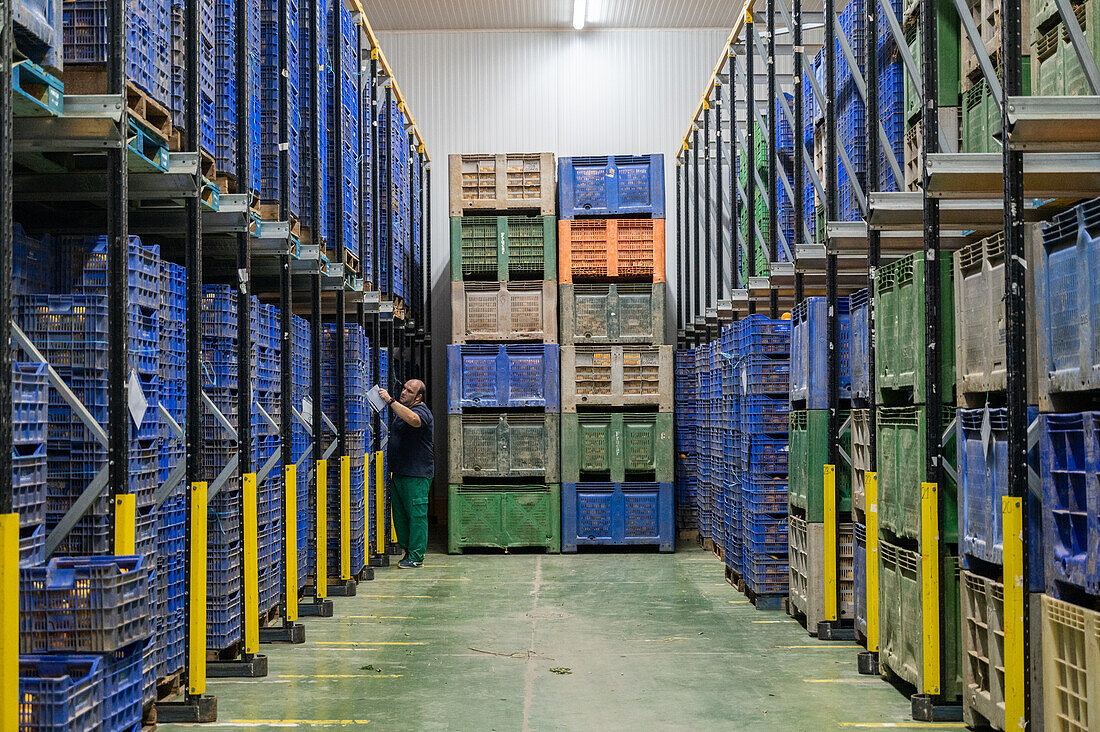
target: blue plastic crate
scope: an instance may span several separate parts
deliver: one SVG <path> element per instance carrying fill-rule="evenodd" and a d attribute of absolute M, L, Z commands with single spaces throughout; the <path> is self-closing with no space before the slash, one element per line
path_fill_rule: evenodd
<path fill-rule="evenodd" d="M 113 652 L 150 634 L 149 569 L 142 557 L 113 557 L 53 558 L 47 567 L 28 567 L 20 569 L 20 648 L 23 653 L 48 652 Z"/>
<path fill-rule="evenodd" d="M 741 463 L 743 471 L 749 473 L 757 473 L 774 475 L 787 473 L 788 465 L 788 442 L 786 436 L 776 437 L 755 434 L 741 433 Z"/>
<path fill-rule="evenodd" d="M 798 304 L 792 312 L 792 325 L 790 371 L 790 398 L 792 402 L 804 402 L 804 409 L 824 409 L 828 407 L 827 360 L 828 356 L 827 311 L 826 297 L 811 297 Z M 850 338 L 849 297 L 839 297 L 837 301 L 839 376 L 839 399 L 851 399 Z"/>
<path fill-rule="evenodd" d="M 47 436 L 48 396 L 49 389 L 47 375 L 48 367 L 44 364 L 14 362 L 12 367 L 12 443 L 17 448 L 32 448 L 39 444 L 44 444 Z"/>
<path fill-rule="evenodd" d="M 757 314 L 753 314 L 739 321 L 739 347 L 743 355 L 788 355 L 790 348 L 790 320 L 773 319 Z"/>
<path fill-rule="evenodd" d="M 753 553 L 762 554 L 786 554 L 788 549 L 788 518 L 786 514 L 780 515 L 764 513 L 758 513 L 751 509 L 745 504 L 742 508 L 740 523 L 743 548 Z"/>
<path fill-rule="evenodd" d="M 776 127 L 776 146 L 779 156 L 785 161 L 791 161 L 794 147 L 793 129 L 783 109 L 782 104 L 778 98 L 775 103 Z M 786 108 L 790 110 L 793 116 L 794 107 L 792 95 L 784 93 L 783 97 L 786 102 Z"/>
<path fill-rule="evenodd" d="M 856 399 L 871 400 L 870 382 L 870 359 L 872 347 L 870 337 L 870 290 L 866 288 L 854 292 L 850 297 L 850 344 L 851 396 Z"/>
<path fill-rule="evenodd" d="M 129 730 L 140 724 L 142 719 L 144 677 L 143 672 L 143 662 L 148 641 L 143 639 L 117 651 L 104 655 L 102 668 L 103 674 L 103 687 L 102 718 L 105 729 L 120 730 Z"/>
<path fill-rule="evenodd" d="M 673 491 L 672 483 L 653 483 L 625 482 L 621 483 L 567 483 L 562 485 L 562 551 L 572 552 L 585 545 L 615 546 L 628 545 L 657 545 L 660 551 L 673 551 L 675 542 Z"/>
<path fill-rule="evenodd" d="M 743 398 L 741 414 L 743 431 L 758 434 L 787 434 L 789 427 L 789 400 L 780 396 L 758 395 L 749 395 Z"/>
<path fill-rule="evenodd" d="M 27 234 L 18 222 L 13 222 L 12 233 L 12 253 L 13 279 L 12 290 L 15 295 L 25 295 L 50 292 L 54 278 L 52 255 L 54 247 L 52 237 L 46 235 L 41 238 Z"/>
<path fill-rule="evenodd" d="M 778 555 L 762 554 L 751 551 L 748 547 L 743 547 L 743 579 L 750 590 L 758 595 L 786 595 L 788 590 L 789 574 L 788 558 L 786 554 Z"/>
<path fill-rule="evenodd" d="M 635 156 L 631 155 L 558 158 L 559 214 L 561 219 L 572 219 L 578 216 L 648 215 L 654 218 L 664 218 L 664 160 L 661 154 Z"/>
<path fill-rule="evenodd" d="M 50 0 L 21 0 L 12 5 L 15 45 L 21 54 L 36 63 L 58 69 L 62 67 L 63 30 L 59 4 Z"/>
<path fill-rule="evenodd" d="M 772 358 L 765 356 L 748 356 L 741 359 L 740 368 L 741 368 L 740 381 L 745 394 L 786 394 L 789 387 L 792 372 L 791 361 L 785 358 Z"/>
<path fill-rule="evenodd" d="M 537 407 L 551 411 L 560 410 L 559 381 L 559 347 L 555 344 L 517 344 L 513 345 L 447 345 L 448 373 L 448 412 L 456 415 L 469 408 Z"/>
<path fill-rule="evenodd" d="M 1094 368 L 1100 361 L 1100 274 L 1100 237 L 1092 236 L 1100 219 L 1100 199 L 1093 199 L 1057 216 L 1043 228 L 1043 239 L 1035 273 L 1039 364 L 1041 394 L 1061 395 L 1079 391 L 1100 389 L 1100 369 Z"/>
<path fill-rule="evenodd" d="M 961 409 L 957 411 L 957 472 L 959 479 L 959 523 L 960 549 L 964 566 L 975 570 L 982 567 L 971 567 L 968 558 L 972 557 L 990 565 L 1001 566 L 1003 562 L 1002 500 L 1007 494 L 1008 473 L 1007 412 L 1005 408 L 988 409 L 989 443 L 984 443 L 982 436 L 982 426 L 987 417 L 986 409 Z M 1041 592 L 1044 586 L 1042 512 L 1038 498 L 1029 493 L 1029 591 Z M 1028 415 L 1029 423 L 1038 416 L 1037 409 L 1031 408 Z"/>
<path fill-rule="evenodd" d="M 100 728 L 103 723 L 103 700 L 104 684 L 103 673 L 104 657 L 97 655 L 35 655 L 21 654 L 19 658 L 19 730 L 26 732 L 52 732 L 56 730 L 91 730 Z"/>
<path fill-rule="evenodd" d="M 742 494 L 744 505 L 749 506 L 758 513 L 765 513 L 782 514 L 788 512 L 788 481 L 786 476 L 765 476 L 754 474 L 748 474 L 742 477 Z"/>
<path fill-rule="evenodd" d="M 1047 591 L 1054 595 L 1075 588 L 1090 595 L 1100 595 L 1100 568 L 1097 563 L 1100 552 L 1100 447 L 1096 433 L 1100 425 L 1100 412 L 1085 412 L 1070 414 L 1045 414 L 1040 416 L 1040 461 L 1042 489 L 1043 540 Z"/>

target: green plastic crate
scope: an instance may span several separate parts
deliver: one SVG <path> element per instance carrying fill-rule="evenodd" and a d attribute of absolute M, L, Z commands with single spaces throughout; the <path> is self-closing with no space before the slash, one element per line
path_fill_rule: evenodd
<path fill-rule="evenodd" d="M 1037 95 L 1050 96 L 1086 96 L 1092 93 L 1074 49 L 1062 24 L 1053 0 L 1032 4 L 1038 7 L 1033 16 L 1033 37 L 1032 53 L 1038 66 L 1035 86 Z M 1074 10 L 1090 50 L 1095 59 L 1100 51 L 1100 5 L 1094 0 L 1081 3 L 1073 3 Z"/>
<path fill-rule="evenodd" d="M 918 252 L 877 268 L 875 275 L 875 329 L 876 395 L 878 404 L 898 403 L 899 398 L 905 403 L 921 404 L 926 401 L 925 374 L 924 253 Z M 940 254 L 941 300 L 940 306 L 942 341 L 941 348 L 941 399 L 943 403 L 954 403 L 955 383 L 955 326 L 952 264 L 950 254 Z"/>
<path fill-rule="evenodd" d="M 766 182 L 767 178 L 768 162 L 768 137 L 767 130 L 761 128 L 759 124 L 754 124 L 754 161 L 755 167 L 760 173 L 761 179 Z M 742 188 L 746 188 L 748 179 L 747 174 L 747 169 L 739 157 L 738 164 L 738 175 Z"/>
<path fill-rule="evenodd" d="M 938 102 L 941 107 L 954 107 L 959 105 L 961 85 L 960 46 L 960 26 L 956 10 L 952 0 L 940 0 L 938 7 L 937 44 Z M 905 19 L 905 33 L 910 51 L 917 64 L 921 65 L 922 32 L 918 12 Z M 922 109 L 916 87 L 907 73 L 905 76 L 904 102 L 907 121 L 911 122 L 921 116 Z"/>
<path fill-rule="evenodd" d="M 452 281 L 474 280 L 503 281 L 526 279 L 557 280 L 557 222 L 553 216 L 514 215 L 510 216 L 452 216 L 450 227 Z"/>
<path fill-rule="evenodd" d="M 961 115 L 962 152 L 979 153 L 1001 152 L 1001 145 L 993 138 L 1000 135 L 1002 129 L 1000 109 L 992 95 L 988 82 L 983 78 L 962 94 Z M 1023 95 L 1031 95 L 1031 58 L 1023 57 L 1022 78 Z"/>
<path fill-rule="evenodd" d="M 595 481 L 606 482 L 642 481 L 669 482 L 673 481 L 673 415 L 669 413 L 617 413 L 582 412 L 562 414 L 562 481 L 566 483 Z"/>
<path fill-rule="evenodd" d="M 900 407 L 878 407 L 876 415 L 877 439 L 877 455 L 880 526 L 896 536 L 916 541 L 920 539 L 921 516 L 921 485 L 926 479 L 927 454 L 926 443 L 927 409 L 921 405 Z M 943 540 L 950 544 L 958 543 L 957 486 L 945 473 L 945 485 L 941 486 L 943 511 Z M 956 432 L 952 431 L 949 442 L 942 452 L 951 464 L 956 462 Z M 945 407 L 941 423 L 946 427 L 954 416 L 954 407 Z"/>
<path fill-rule="evenodd" d="M 922 690 L 924 649 L 923 637 L 922 576 L 922 558 L 919 552 L 881 541 L 879 556 L 880 661 L 887 675 L 891 673 Z M 961 696 L 962 684 L 960 603 L 958 562 L 955 556 L 947 556 L 941 571 L 940 589 L 944 596 L 946 611 L 939 624 L 944 638 L 945 657 L 940 659 L 944 680 L 943 695 L 946 700 L 955 700 Z"/>
<path fill-rule="evenodd" d="M 468 547 L 488 547 L 505 549 L 520 547 L 544 547 L 548 553 L 559 553 L 561 545 L 560 484 L 538 485 L 488 485 L 468 486 L 451 484 L 448 493 L 448 552 L 455 554 Z"/>
<path fill-rule="evenodd" d="M 805 512 L 807 522 L 820 522 L 824 520 L 824 466 L 828 460 L 828 410 L 799 410 L 789 412 L 789 445 L 788 464 L 790 505 Z M 841 493 L 841 502 L 837 512 L 847 513 L 851 511 L 851 481 L 850 468 L 842 457 L 836 467 L 836 480 Z M 851 454 L 851 431 L 846 429 L 841 438 L 841 446 L 846 453 Z M 849 416 L 849 410 L 841 409 L 838 415 L 838 424 L 843 424 Z"/>

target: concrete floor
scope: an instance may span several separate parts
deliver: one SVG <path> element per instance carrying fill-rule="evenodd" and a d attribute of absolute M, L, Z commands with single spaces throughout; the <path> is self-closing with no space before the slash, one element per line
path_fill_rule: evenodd
<path fill-rule="evenodd" d="M 383 569 L 352 598 L 335 598 L 336 618 L 306 620 L 306 646 L 264 646 L 271 662 L 268 680 L 210 680 L 208 691 L 218 697 L 219 728 L 262 729 L 342 729 L 365 725 L 384 730 L 702 729 L 812 731 L 840 728 L 960 729 L 957 724 L 923 725 L 910 721 L 908 700 L 884 681 L 857 675 L 854 644 L 818 642 L 782 612 L 759 612 L 725 582 L 722 563 L 691 545 L 672 555 L 621 553 L 566 555 L 449 555 L 430 553 L 422 570 Z"/>

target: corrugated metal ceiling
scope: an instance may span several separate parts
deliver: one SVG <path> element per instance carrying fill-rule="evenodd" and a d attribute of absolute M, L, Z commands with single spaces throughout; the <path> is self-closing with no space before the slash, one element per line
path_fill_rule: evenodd
<path fill-rule="evenodd" d="M 373 27 L 381 31 L 476 29 L 571 29 L 574 0 L 363 0 L 364 9 Z M 717 2 L 712 0 L 588 0 L 585 28 L 731 28 L 742 5 L 741 1 Z"/>

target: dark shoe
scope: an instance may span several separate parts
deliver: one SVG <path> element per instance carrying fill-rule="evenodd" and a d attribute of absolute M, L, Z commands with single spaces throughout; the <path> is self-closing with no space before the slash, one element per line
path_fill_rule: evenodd
<path fill-rule="evenodd" d="M 403 569 L 418 568 L 422 566 L 422 562 L 415 561 L 405 558 L 400 561 L 397 566 Z"/>

